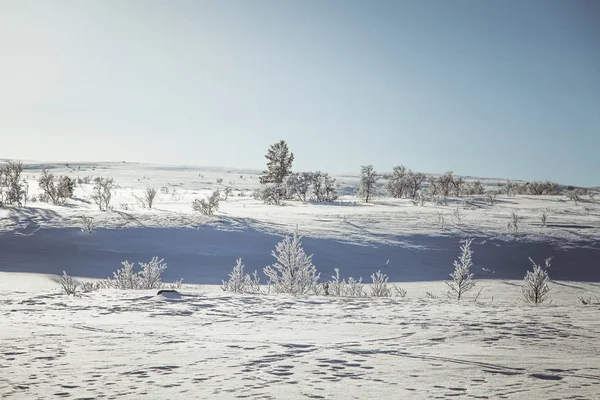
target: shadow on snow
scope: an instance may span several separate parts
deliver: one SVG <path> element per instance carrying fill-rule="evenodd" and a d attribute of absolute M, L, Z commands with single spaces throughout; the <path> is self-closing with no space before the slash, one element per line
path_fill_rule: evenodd
<path fill-rule="evenodd" d="M 225 278 L 240 256 L 243 260 L 247 272 L 260 271 L 274 260 L 270 252 L 282 237 L 258 231 L 246 225 L 240 230 L 221 230 L 207 225 L 197 228 L 154 228 L 98 229 L 90 235 L 73 228 L 40 229 L 29 235 L 4 234 L 0 236 L 0 271 L 60 274 L 65 269 L 70 275 L 105 279 L 126 260 L 134 262 L 150 260 L 154 255 L 164 258 L 168 265 L 164 278 L 165 282 L 183 278 L 185 283 L 202 284 L 218 284 Z M 328 280 L 337 266 L 343 277 L 362 277 L 365 282 L 370 282 L 370 275 L 379 269 L 390 277 L 390 281 L 420 281 L 449 279 L 453 261 L 459 256 L 460 237 L 414 235 L 399 238 L 400 244 L 355 244 L 329 239 L 303 238 L 306 253 L 314 254 L 313 260 L 323 279 Z M 540 264 L 549 256 L 555 257 L 550 272 L 551 280 L 600 281 L 600 244 L 587 242 L 564 249 L 549 243 L 529 243 L 517 241 L 504 241 L 476 238 L 473 244 L 475 277 L 479 279 L 522 279 L 530 265 L 529 256 Z"/>

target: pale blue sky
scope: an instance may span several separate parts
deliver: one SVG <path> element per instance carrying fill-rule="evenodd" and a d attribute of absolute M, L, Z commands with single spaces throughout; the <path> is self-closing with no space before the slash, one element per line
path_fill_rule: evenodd
<path fill-rule="evenodd" d="M 351 1 L 347 0 L 259 1 L 160 1 L 144 0 L 52 1 L 0 0 L 0 157 L 49 160 L 130 161 L 263 168 L 267 146 L 284 138 L 296 155 L 295 170 L 322 170 L 335 173 L 358 171 L 361 164 L 373 163 L 378 171 L 389 171 L 398 163 L 423 172 L 454 170 L 458 174 L 527 179 L 549 179 L 564 183 L 600 185 L 600 1 L 455 1 Z"/>

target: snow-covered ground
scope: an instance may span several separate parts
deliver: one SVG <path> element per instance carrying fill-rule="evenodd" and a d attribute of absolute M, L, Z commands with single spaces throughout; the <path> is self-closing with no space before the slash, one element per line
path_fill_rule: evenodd
<path fill-rule="evenodd" d="M 113 177 L 118 187 L 111 212 L 100 212 L 90 199 L 92 184 L 81 184 L 65 207 L 32 201 L 22 208 L 0 208 L 0 287 L 0 397 L 21 399 L 59 397 L 78 398 L 342 398 L 439 398 L 460 396 L 467 398 L 565 399 L 600 398 L 600 305 L 582 305 L 578 298 L 600 296 L 600 202 L 586 199 L 577 205 L 561 196 L 499 196 L 493 206 L 482 197 L 450 201 L 449 206 L 415 206 L 410 200 L 379 198 L 372 204 L 359 203 L 351 194 L 358 176 L 336 176 L 344 197 L 330 205 L 287 202 L 285 206 L 267 206 L 251 197 L 261 171 L 219 168 L 162 166 L 126 163 L 43 164 L 28 162 L 24 173 L 31 197 L 38 193 L 37 180 L 43 166 L 55 175 Z M 238 295 L 222 292 L 217 285 L 242 256 L 248 271 L 259 270 L 273 261 L 270 251 L 282 236 L 298 230 L 324 280 L 338 267 L 343 277 L 368 277 L 379 269 L 408 291 L 407 298 L 361 299 Z M 105 278 L 120 266 L 121 261 L 147 261 L 154 256 L 164 257 L 168 265 L 164 280 L 185 280 L 179 296 L 156 296 L 156 292 L 103 290 L 74 297 L 61 294 L 57 276 L 64 270 L 80 278 Z M 447 300 L 445 283 L 464 238 L 474 238 L 474 273 L 482 292 L 475 303 L 472 293 L 462 302 Z M 531 265 L 528 256 L 539 262 L 552 255 L 550 303 L 535 307 L 519 303 L 520 281 Z M 193 214 L 191 202 L 225 185 L 235 189 L 214 218 Z M 160 189 L 156 204 L 151 210 L 140 208 L 137 199 L 148 186 Z M 513 211 L 521 217 L 518 237 L 507 234 L 506 226 Z M 81 216 L 93 217 L 96 228 L 92 235 L 81 231 Z M 460 224 L 451 217 L 457 207 L 465 218 Z M 542 226 L 539 216 L 548 212 L 548 227 Z M 484 180 L 487 186 L 496 186 L 502 180 Z M 444 227 L 439 224 L 439 212 L 444 216 Z"/>

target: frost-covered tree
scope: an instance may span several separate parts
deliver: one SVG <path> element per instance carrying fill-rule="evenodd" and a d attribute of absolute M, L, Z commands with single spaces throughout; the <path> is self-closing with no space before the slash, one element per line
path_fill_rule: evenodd
<path fill-rule="evenodd" d="M 260 293 L 259 277 L 257 275 L 257 271 L 255 271 L 253 275 L 244 274 L 244 265 L 241 258 L 237 260 L 237 262 L 229 276 L 229 278 L 226 282 L 224 279 L 221 287 L 223 291 L 227 291 L 239 293 Z"/>
<path fill-rule="evenodd" d="M 335 179 L 330 177 L 327 173 L 323 173 L 319 171 L 312 173 L 313 193 L 315 200 L 321 202 L 331 202 L 336 200 L 338 196 L 337 192 L 335 188 Z"/>
<path fill-rule="evenodd" d="M 421 189 L 421 188 L 426 179 L 425 175 L 421 173 L 415 173 L 409 170 L 406 176 L 407 180 L 408 196 L 414 200 Z"/>
<path fill-rule="evenodd" d="M 455 198 L 456 197 L 460 197 L 464 191 L 465 183 L 464 179 L 461 177 L 457 177 L 459 178 L 453 178 L 450 183 L 454 193 Z"/>
<path fill-rule="evenodd" d="M 406 168 L 403 166 L 395 166 L 393 170 L 392 174 L 388 180 L 387 188 L 389 195 L 395 198 L 400 198 L 405 197 L 407 192 L 406 178 Z"/>
<path fill-rule="evenodd" d="M 545 269 L 538 265 L 530 257 L 529 259 L 533 265 L 533 271 L 527 271 L 526 275 L 522 284 L 522 300 L 528 303 L 539 304 L 545 301 L 550 290 L 548 273 L 546 269 L 550 269 L 552 257 L 545 260 Z"/>
<path fill-rule="evenodd" d="M 472 243 L 472 239 L 468 239 L 461 247 L 461 255 L 459 259 L 454 261 L 454 272 L 449 275 L 453 278 L 453 282 L 445 282 L 453 293 L 460 301 L 464 293 L 472 289 L 476 283 L 473 279 L 473 274 L 469 271 L 473 264 L 472 261 L 472 256 L 473 252 L 470 247 Z"/>
<path fill-rule="evenodd" d="M 408 198 L 415 199 L 426 179 L 425 175 L 421 173 L 416 173 L 409 169 L 408 172 L 404 166 L 395 166 L 388 181 L 387 188 L 388 192 L 392 197 L 399 198 Z"/>
<path fill-rule="evenodd" d="M 276 293 L 283 293 L 297 295 L 307 294 L 316 287 L 318 283 L 319 275 L 315 267 L 312 263 L 312 255 L 307 255 L 302 247 L 301 238 L 296 232 L 292 237 L 287 236 L 280 242 L 276 246 L 271 255 L 277 260 L 273 265 L 264 268 L 264 273 L 269 278 L 269 283 Z"/>
<path fill-rule="evenodd" d="M 293 173 L 288 176 L 286 180 L 286 189 L 288 198 L 293 198 L 299 201 L 304 202 L 308 201 L 308 197 L 312 184 L 313 186 L 314 177 L 312 173 L 302 172 L 304 173 Z"/>
<path fill-rule="evenodd" d="M 291 169 L 294 158 L 293 153 L 289 152 L 287 144 L 284 140 L 271 145 L 266 156 L 267 160 L 267 170 L 265 170 L 260 178 L 260 184 L 273 184 L 279 186 L 283 184 L 286 177 L 292 173 Z"/>
<path fill-rule="evenodd" d="M 449 196 L 450 192 L 454 185 L 454 178 L 453 173 L 452 171 L 448 171 L 443 175 L 438 177 L 437 180 L 437 186 L 439 187 L 440 193 L 441 195 L 446 197 Z"/>
<path fill-rule="evenodd" d="M 195 199 L 192 205 L 193 211 L 199 212 L 203 215 L 210 216 L 214 215 L 214 212 L 218 211 L 220 200 L 221 200 L 220 193 L 218 190 L 212 192 L 210 196 L 205 199 Z"/>
<path fill-rule="evenodd" d="M 368 203 L 371 198 L 376 194 L 376 188 L 378 177 L 372 165 L 361 166 L 361 174 L 359 186 L 359 196 L 364 199 L 364 201 Z"/>

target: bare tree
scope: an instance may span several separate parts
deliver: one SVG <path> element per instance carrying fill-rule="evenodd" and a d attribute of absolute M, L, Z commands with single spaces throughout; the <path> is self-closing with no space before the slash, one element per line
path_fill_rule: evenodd
<path fill-rule="evenodd" d="M 110 208 L 110 203 L 114 189 L 114 182 L 112 178 L 96 177 L 94 181 L 93 193 L 91 197 L 98 206 L 101 211 L 106 211 Z"/>
<path fill-rule="evenodd" d="M 156 189 L 154 188 L 147 188 L 145 192 L 144 193 L 144 199 L 145 203 L 149 209 L 151 209 L 154 203 L 157 193 Z"/>
<path fill-rule="evenodd" d="M 372 165 L 361 166 L 361 175 L 359 187 L 359 193 L 360 197 L 364 199 L 368 203 L 371 198 L 376 194 L 376 186 L 378 179 L 378 177 Z"/>

